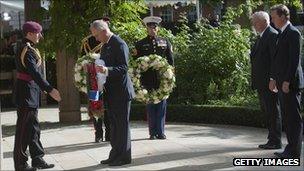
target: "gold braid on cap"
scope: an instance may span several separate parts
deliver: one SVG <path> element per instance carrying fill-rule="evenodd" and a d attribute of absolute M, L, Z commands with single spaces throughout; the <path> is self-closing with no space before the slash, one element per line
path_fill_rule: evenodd
<path fill-rule="evenodd" d="M 83 51 L 86 53 L 84 54 L 93 53 L 99 53 L 101 51 L 102 43 L 99 44 L 92 49 L 91 48 L 89 44 L 89 40 L 88 42 L 89 38 L 93 35 L 90 35 L 86 37 L 82 40 L 81 51 Z"/>
<path fill-rule="evenodd" d="M 25 56 L 26 53 L 28 49 L 34 50 L 33 51 L 35 54 L 35 56 L 37 60 L 37 66 L 40 66 L 42 61 L 42 59 L 40 53 L 38 49 L 31 46 L 29 42 L 27 42 L 25 47 L 23 49 L 21 53 L 21 62 L 24 67 L 26 67 L 24 60 Z"/>

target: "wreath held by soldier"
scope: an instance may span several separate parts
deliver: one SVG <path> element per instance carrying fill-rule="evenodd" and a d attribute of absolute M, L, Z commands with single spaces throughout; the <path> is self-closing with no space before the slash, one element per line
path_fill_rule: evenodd
<path fill-rule="evenodd" d="M 171 92 L 172 92 L 175 85 L 175 81 L 174 68 L 173 66 L 169 65 L 166 59 L 154 54 L 140 57 L 134 61 L 130 61 L 130 66 L 129 73 L 133 82 L 136 95 L 135 99 L 138 101 L 148 104 L 148 103 L 152 103 L 156 104 L 163 100 L 168 98 Z M 156 71 L 159 79 L 159 85 L 158 89 L 148 89 L 143 86 L 141 82 L 141 79 L 142 73 L 147 71 L 148 69 L 152 69 Z"/>

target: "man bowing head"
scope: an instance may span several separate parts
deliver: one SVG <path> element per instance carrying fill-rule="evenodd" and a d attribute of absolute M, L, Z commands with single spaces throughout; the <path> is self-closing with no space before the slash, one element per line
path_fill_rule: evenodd
<path fill-rule="evenodd" d="M 110 166 L 118 166 L 131 163 L 131 146 L 129 122 L 129 118 L 131 101 L 135 95 L 132 82 L 128 74 L 128 62 L 129 50 L 127 45 L 124 40 L 119 37 L 111 32 L 108 25 L 106 21 L 100 20 L 96 20 L 92 23 L 90 28 L 93 36 L 99 41 L 103 43 L 100 60 L 101 59 L 105 62 L 105 66 L 96 66 L 96 70 L 107 75 L 105 86 L 105 93 L 107 97 L 108 111 L 110 119 L 111 127 L 111 134 L 110 141 L 112 148 L 109 155 L 109 159 L 101 161 L 101 164 L 107 164 Z"/>

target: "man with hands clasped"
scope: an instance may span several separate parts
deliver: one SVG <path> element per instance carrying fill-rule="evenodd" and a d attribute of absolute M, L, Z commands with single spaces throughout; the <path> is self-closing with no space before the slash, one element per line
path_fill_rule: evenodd
<path fill-rule="evenodd" d="M 281 158 L 299 158 L 301 155 L 302 142 L 303 134 L 303 127 L 302 118 L 300 112 L 300 104 L 301 94 L 300 90 L 304 88 L 303 74 L 300 57 L 300 49 L 301 33 L 289 22 L 290 16 L 289 9 L 284 5 L 276 5 L 271 8 L 271 15 L 272 21 L 280 33 L 278 39 L 276 46 L 276 52 L 273 59 L 274 59 L 271 68 L 269 87 L 272 91 L 277 89 L 281 108 L 283 122 L 285 123 L 285 130 L 287 138 L 288 143 L 283 152 L 281 153 L 276 152 L 275 155 Z"/>

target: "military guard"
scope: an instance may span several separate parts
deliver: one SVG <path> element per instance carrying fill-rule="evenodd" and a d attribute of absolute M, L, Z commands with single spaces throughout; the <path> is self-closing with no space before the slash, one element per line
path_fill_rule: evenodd
<path fill-rule="evenodd" d="M 155 54 L 160 56 L 166 59 L 170 65 L 174 65 L 173 52 L 171 43 L 167 39 L 159 37 L 157 35 L 159 29 L 158 25 L 163 20 L 159 17 L 154 16 L 144 17 L 143 21 L 147 28 L 148 36 L 141 40 L 135 43 L 135 55 L 137 58 L 142 56 L 146 56 L 151 54 Z M 157 104 L 147 104 L 147 108 L 149 128 L 150 139 L 167 139 L 164 133 L 164 129 L 166 112 L 167 103 L 166 99 Z M 143 86 L 149 90 L 155 89 L 159 88 L 160 81 L 155 70 L 150 69 L 143 74 L 141 80 Z"/>
<path fill-rule="evenodd" d="M 103 133 L 102 122 L 104 122 L 105 128 L 105 141 L 110 141 L 110 124 L 107 112 L 105 109 L 103 117 L 95 118 L 93 115 L 93 114 L 89 107 L 88 109 L 90 118 L 93 122 L 94 127 L 95 131 L 95 142 L 99 142 L 103 141 Z M 98 55 L 101 51 L 102 43 L 96 40 L 94 36 L 90 35 L 86 37 L 82 40 L 81 53 L 81 55 L 84 55 L 90 53 L 98 53 Z M 107 22 L 109 24 L 110 19 L 107 17 L 103 17 L 102 20 Z M 106 104 L 103 105 L 106 107 Z M 106 98 L 105 96 L 102 98 Z M 103 119 L 104 117 L 104 121 Z"/>
<path fill-rule="evenodd" d="M 57 101 L 61 100 L 59 92 L 54 88 L 42 77 L 41 70 L 41 65 L 42 59 L 38 50 L 35 46 L 43 36 L 41 34 L 42 28 L 39 23 L 28 21 L 23 26 L 23 32 L 25 36 L 20 47 L 17 51 L 16 59 L 17 79 L 15 85 L 15 101 L 17 109 L 17 118 L 14 149 L 14 165 L 16 170 L 27 170 L 29 171 L 38 169 L 53 168 L 55 164 L 47 164 L 43 158 L 45 153 L 40 140 L 40 125 L 37 117 L 40 98 L 40 89 L 48 94 Z M 28 146 L 32 160 L 32 167 L 27 164 L 28 157 L 26 152 Z"/>

